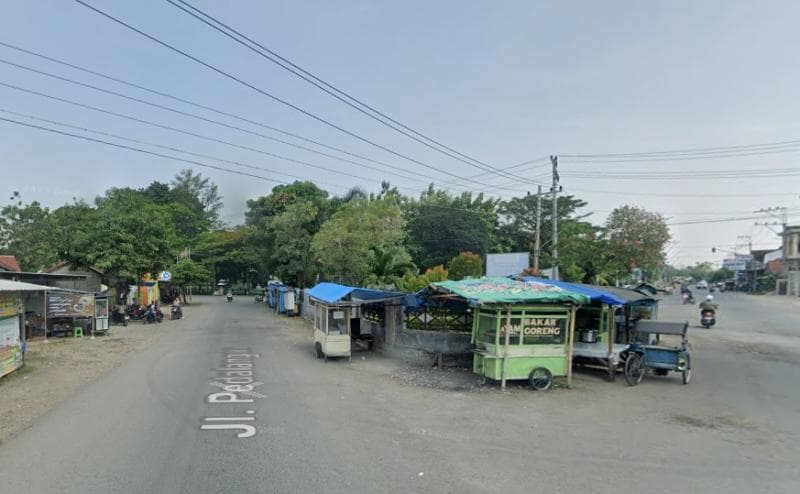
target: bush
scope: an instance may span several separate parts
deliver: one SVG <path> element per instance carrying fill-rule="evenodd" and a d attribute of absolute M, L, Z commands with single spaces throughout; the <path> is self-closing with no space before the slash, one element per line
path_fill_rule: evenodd
<path fill-rule="evenodd" d="M 483 272 L 482 260 L 479 255 L 471 252 L 462 252 L 451 260 L 448 266 L 449 277 L 454 280 L 461 280 L 468 277 L 480 277 Z"/>

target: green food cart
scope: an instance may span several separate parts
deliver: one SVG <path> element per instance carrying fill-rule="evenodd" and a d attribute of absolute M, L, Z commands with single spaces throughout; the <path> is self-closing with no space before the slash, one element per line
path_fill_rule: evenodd
<path fill-rule="evenodd" d="M 554 377 L 567 377 L 567 383 L 571 385 L 571 365 L 574 334 L 575 313 L 579 305 L 591 302 L 588 296 L 543 283 L 517 280 L 501 277 L 485 277 L 485 278 L 438 282 L 431 285 L 435 297 L 458 297 L 467 301 L 474 309 L 472 342 L 475 346 L 473 361 L 473 370 L 482 380 L 489 379 L 499 381 L 504 389 L 507 380 L 527 379 L 535 389 L 544 390 L 550 388 Z"/>

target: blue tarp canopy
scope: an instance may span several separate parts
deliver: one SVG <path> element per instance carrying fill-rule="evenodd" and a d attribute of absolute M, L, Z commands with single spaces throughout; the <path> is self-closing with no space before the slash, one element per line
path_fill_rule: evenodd
<path fill-rule="evenodd" d="M 352 301 L 365 301 L 367 302 L 395 298 L 405 297 L 403 293 L 354 287 L 326 282 L 318 284 L 305 293 L 311 297 L 326 303 L 331 304 L 347 300 Z"/>
<path fill-rule="evenodd" d="M 592 302 L 595 302 L 612 305 L 625 305 L 628 301 L 612 293 L 603 290 L 599 287 L 595 288 L 584 285 L 529 276 L 519 278 L 523 280 L 554 286 L 590 297 Z"/>

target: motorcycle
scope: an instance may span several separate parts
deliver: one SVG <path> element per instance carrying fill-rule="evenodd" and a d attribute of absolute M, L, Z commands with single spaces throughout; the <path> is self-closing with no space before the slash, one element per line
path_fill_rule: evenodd
<path fill-rule="evenodd" d="M 227 297 L 227 302 L 230 303 L 231 303 L 233 299 L 233 295 L 232 294 L 228 294 Z"/>
<path fill-rule="evenodd" d="M 125 312 L 129 320 L 144 320 L 148 312 L 138 304 L 136 305 L 132 305 L 126 308 Z"/>
<path fill-rule="evenodd" d="M 711 327 L 715 324 L 715 311 L 711 309 L 701 309 L 701 317 L 700 321 L 701 325 L 707 329 Z"/>
<path fill-rule="evenodd" d="M 111 320 L 112 324 L 119 325 L 127 326 L 129 319 L 130 321 L 130 316 L 123 311 L 118 305 L 112 312 L 112 316 Z"/>
<path fill-rule="evenodd" d="M 173 305 L 172 307 L 171 305 L 171 320 L 175 320 L 183 318 L 182 317 L 182 310 L 180 306 Z"/>
<path fill-rule="evenodd" d="M 157 307 L 153 307 L 146 311 L 145 322 L 148 323 L 161 323 L 164 317 L 162 311 Z"/>
<path fill-rule="evenodd" d="M 684 293 L 683 296 L 683 304 L 694 304 L 695 301 L 694 300 L 693 295 L 692 295 L 689 293 Z"/>

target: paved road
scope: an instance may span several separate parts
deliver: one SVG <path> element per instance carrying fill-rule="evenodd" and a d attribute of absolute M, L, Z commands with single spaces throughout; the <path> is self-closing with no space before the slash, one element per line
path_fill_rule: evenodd
<path fill-rule="evenodd" d="M 200 306 L 188 307 L 186 321 L 161 326 L 165 334 L 156 347 L 136 356 L 97 383 L 90 385 L 0 449 L 1 491 L 18 493 L 319 492 L 579 492 L 796 492 L 800 481 L 800 394 L 796 385 L 800 376 L 797 354 L 776 362 L 767 354 L 736 350 L 737 338 L 720 342 L 710 331 L 698 336 L 695 382 L 685 387 L 677 379 L 647 378 L 638 388 L 603 381 L 600 375 L 580 374 L 574 390 L 556 390 L 543 394 L 516 387 L 506 394 L 492 387 L 433 389 L 412 385 L 397 378 L 405 363 L 373 354 L 325 364 L 312 358 L 309 328 L 300 321 L 277 318 L 247 299 L 228 304 L 217 298 L 206 298 Z M 253 403 L 208 403 L 209 394 L 224 392 L 218 385 L 221 377 L 246 379 L 252 368 L 260 397 L 235 393 L 238 399 L 253 399 Z M 202 425 L 241 424 L 257 428 L 252 438 L 247 430 L 201 430 Z M 690 311 L 666 300 L 663 313 L 679 316 Z M 719 335 L 727 324 L 722 314 Z M 769 375 L 773 382 L 758 382 Z"/>

